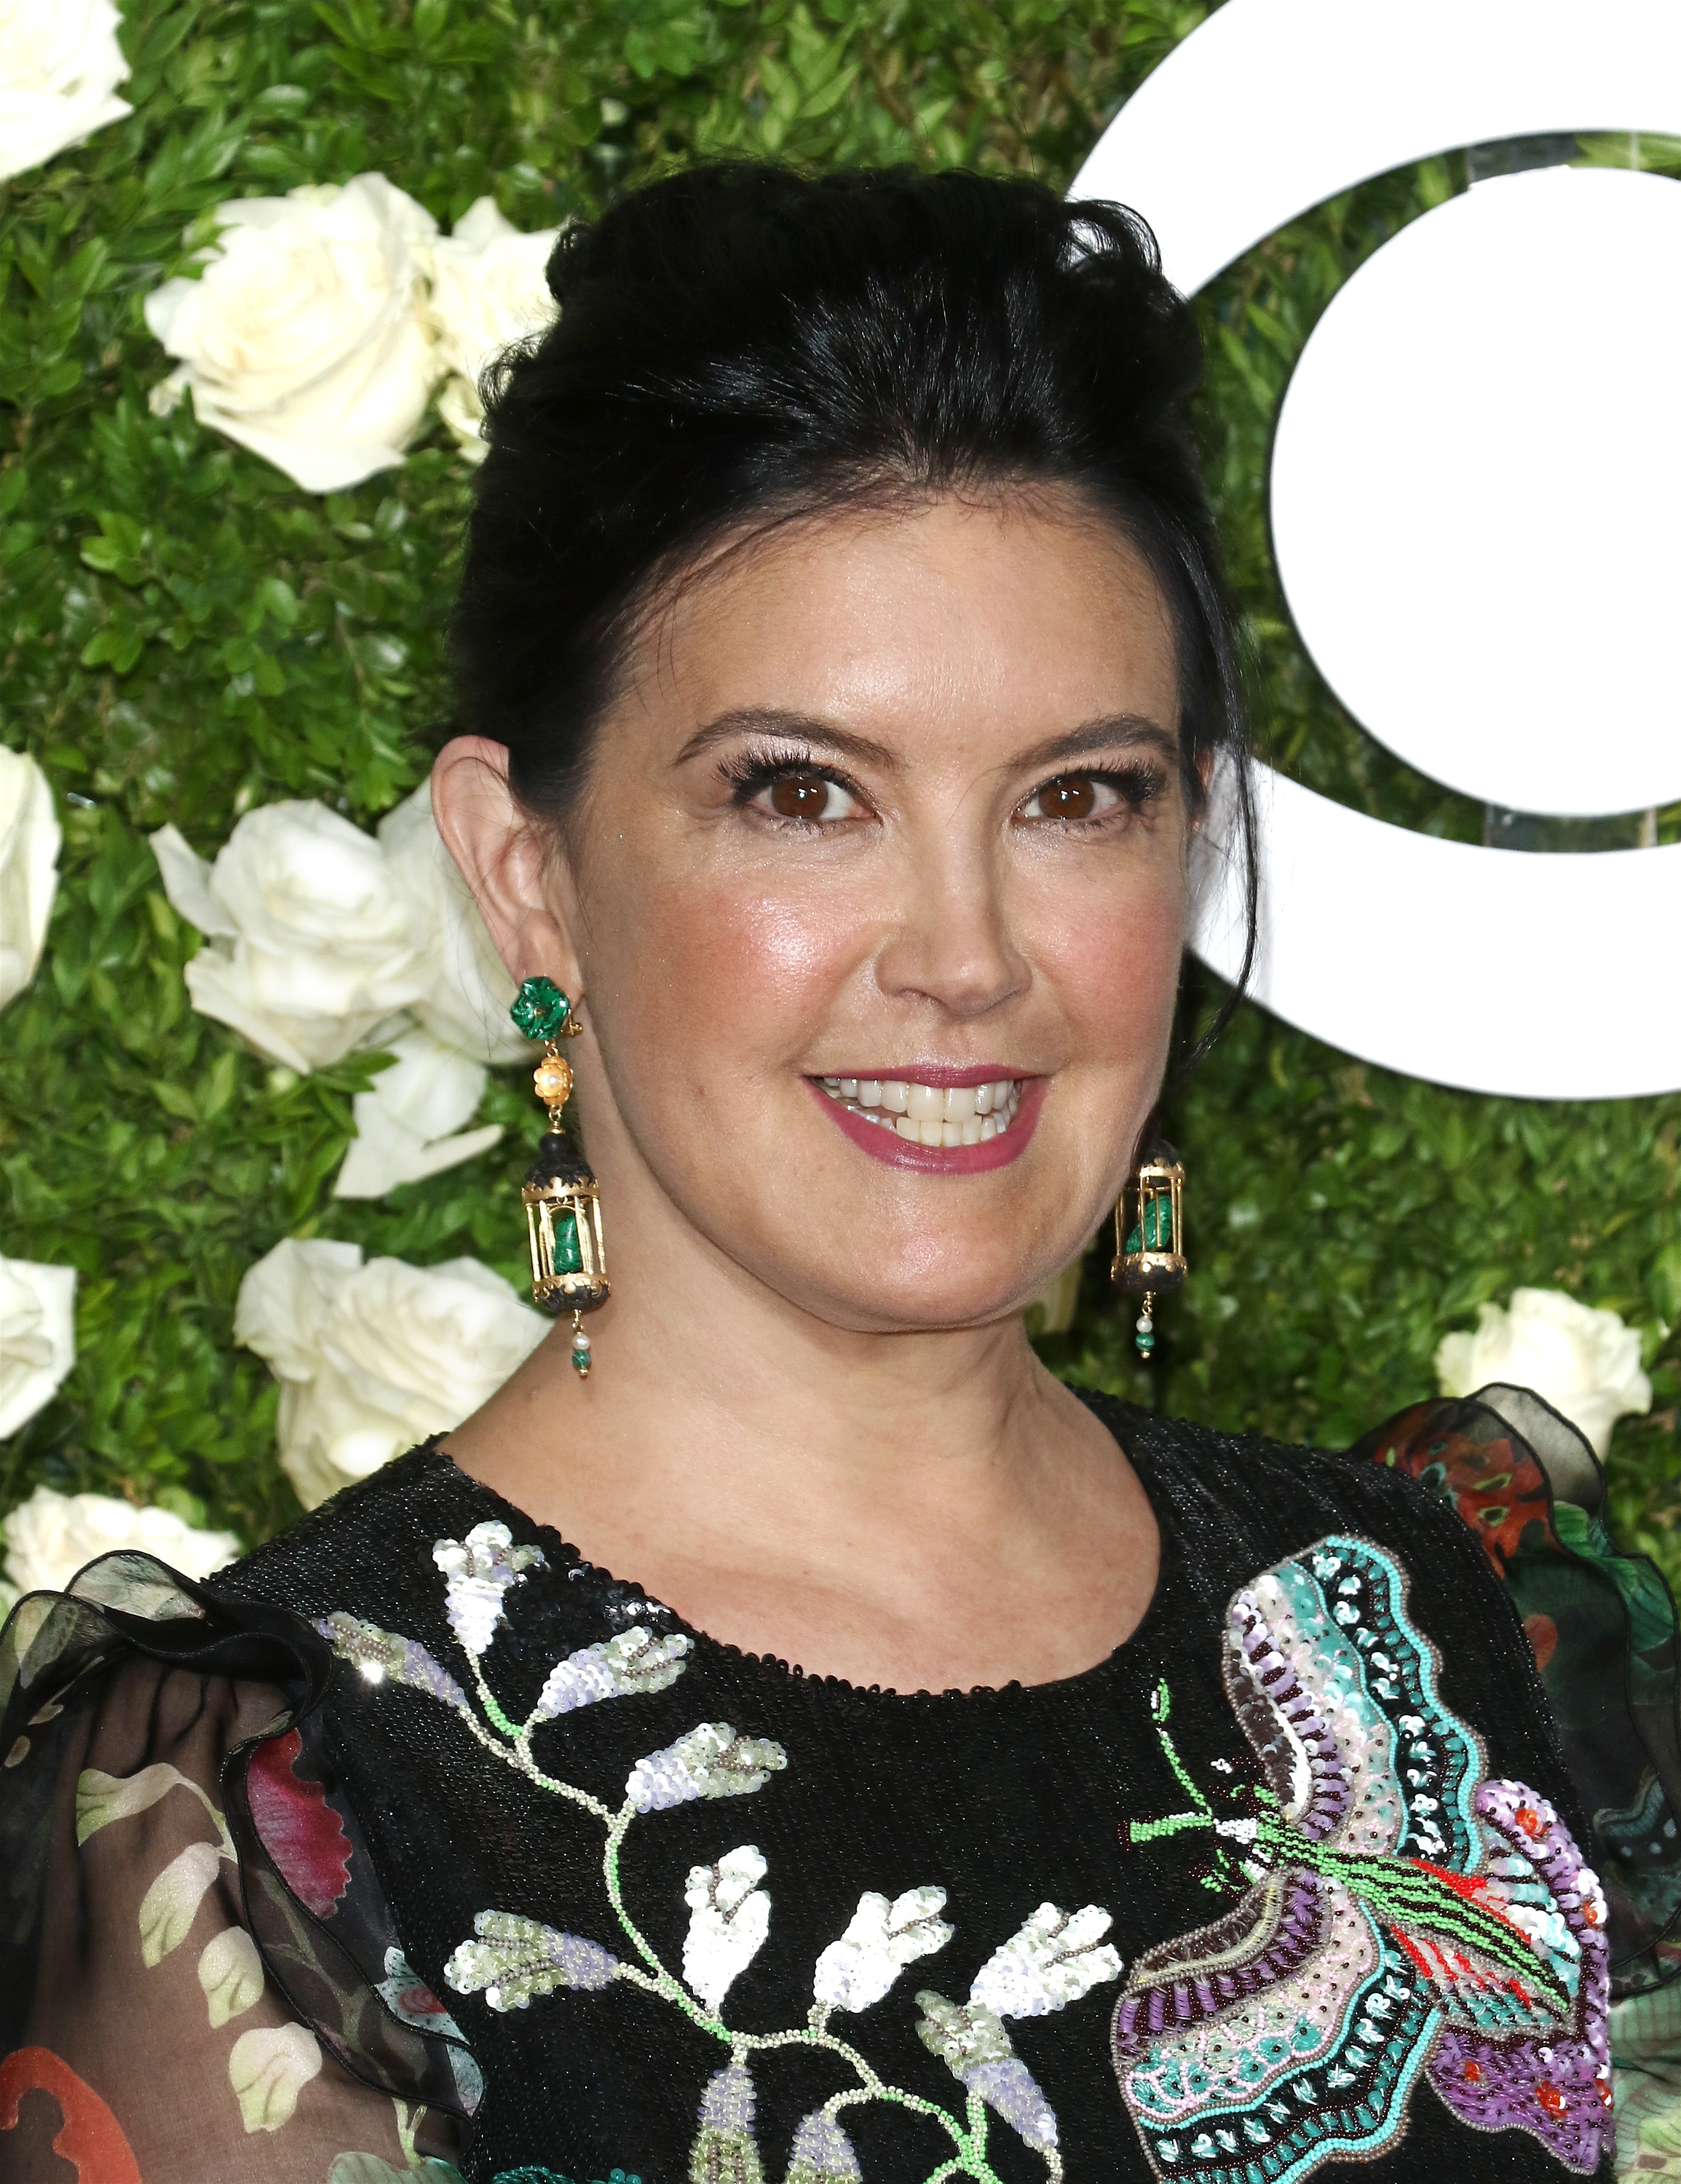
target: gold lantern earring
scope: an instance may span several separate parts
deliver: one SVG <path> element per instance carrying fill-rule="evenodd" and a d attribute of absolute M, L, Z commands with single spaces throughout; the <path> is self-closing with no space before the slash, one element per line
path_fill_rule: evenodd
<path fill-rule="evenodd" d="M 610 1294 L 597 1181 L 587 1164 L 575 1150 L 561 1124 L 564 1108 L 572 1086 L 573 1072 L 559 1050 L 559 1039 L 577 1035 L 580 1027 L 568 997 L 547 977 L 525 978 L 509 1013 L 518 1029 L 528 1038 L 545 1041 L 544 1053 L 533 1074 L 537 1095 L 548 1110 L 548 1126 L 523 1186 L 535 1302 L 555 1318 L 571 1311 L 573 1324 L 571 1364 L 582 1379 L 590 1371 L 592 1343 L 582 1326 L 582 1314 L 603 1306 Z"/>
<path fill-rule="evenodd" d="M 1184 1256 L 1182 1204 L 1184 1172 L 1172 1145 L 1158 1138 L 1144 1151 L 1132 1182 L 1115 1208 L 1116 1251 L 1110 1270 L 1111 1279 L 1126 1294 L 1142 1299 L 1133 1338 L 1140 1357 L 1148 1362 L 1155 1344 L 1154 1307 L 1156 1296 L 1181 1288 L 1188 1268 Z"/>

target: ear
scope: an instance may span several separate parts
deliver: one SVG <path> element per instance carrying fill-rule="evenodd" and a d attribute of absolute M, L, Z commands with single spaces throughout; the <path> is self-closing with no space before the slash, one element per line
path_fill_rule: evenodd
<path fill-rule="evenodd" d="M 506 747 L 486 738 L 463 736 L 448 742 L 435 760 L 431 782 L 433 813 L 440 836 L 470 890 L 498 953 L 516 983 L 530 976 L 545 974 L 576 999 L 582 983 L 573 939 L 574 904 L 570 868 L 549 832 L 539 829 L 515 800 L 508 779 L 509 755 Z"/>
<path fill-rule="evenodd" d="M 1208 796 L 1218 752 L 1214 745 L 1207 744 L 1197 752 L 1193 760 L 1194 769 L 1201 784 L 1202 800 L 1200 808 L 1190 816 L 1189 833 L 1193 839 L 1200 833 L 1206 815 Z"/>

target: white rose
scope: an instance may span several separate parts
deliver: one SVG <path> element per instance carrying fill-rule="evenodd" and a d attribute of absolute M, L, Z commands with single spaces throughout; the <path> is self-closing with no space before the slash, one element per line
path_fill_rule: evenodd
<path fill-rule="evenodd" d="M 131 106 L 112 94 L 131 71 L 116 38 L 120 17 L 111 0 L 0 0 L 0 181 L 41 164 L 61 150 L 130 114 Z"/>
<path fill-rule="evenodd" d="M 345 1156 L 334 1185 L 334 1195 L 352 1200 L 381 1198 L 398 1185 L 422 1179 L 484 1152 L 498 1142 L 503 1134 L 498 1124 L 463 1131 L 482 1099 L 487 1072 L 483 1065 L 444 1045 L 424 1028 L 404 1033 L 390 1043 L 398 1061 L 378 1076 L 370 1091 L 355 1095 L 353 1104 L 357 1133 Z"/>
<path fill-rule="evenodd" d="M 279 1433 L 281 1462 L 309 1508 L 420 1440 L 458 1424 L 495 1391 L 549 1331 L 551 1322 L 522 1302 L 510 1285 L 477 1262 L 463 1257 L 424 1270 L 389 1257 L 363 1263 L 359 1247 L 334 1241 L 287 1240 L 251 1268 L 240 1286 L 235 1339 L 263 1356 L 281 1382 Z"/>
<path fill-rule="evenodd" d="M 74 1299 L 77 1276 L 75 1268 L 0 1258 L 0 1440 L 17 1432 L 55 1393 L 75 1362 Z"/>
<path fill-rule="evenodd" d="M 1640 1367 L 1640 1335 L 1612 1311 L 1591 1309 L 1562 1292 L 1520 1287 L 1512 1292 L 1509 1311 L 1493 1304 L 1482 1305 L 1476 1332 L 1450 1334 L 1439 1346 L 1434 1363 L 1443 1394 L 1466 1396 L 1496 1381 L 1531 1389 L 1577 1426 L 1603 1458 L 1617 1418 L 1650 1408 L 1652 1385 Z"/>
<path fill-rule="evenodd" d="M 42 1485 L 4 1518 L 5 1578 L 14 1595 L 35 1591 L 62 1591 L 84 1566 L 102 1554 L 128 1549 L 148 1552 L 191 1579 L 203 1579 L 237 1558 L 242 1543 L 231 1533 L 199 1529 L 159 1507 L 137 1507 L 125 1500 L 90 1493 L 66 1496 Z"/>
<path fill-rule="evenodd" d="M 478 392 L 478 379 L 488 365 L 509 346 L 551 326 L 558 310 L 544 276 L 560 230 L 556 228 L 526 234 L 513 227 L 487 196 L 478 200 L 456 224 L 452 236 L 434 242 L 429 254 L 431 311 L 443 359 L 451 376 L 438 401 L 439 412 L 470 461 L 481 460 L 487 450 L 481 432 L 484 414 Z"/>
<path fill-rule="evenodd" d="M 57 885 L 57 860 L 62 838 L 47 778 L 37 763 L 26 755 L 0 746 L 0 1009 L 29 985 L 39 962 Z"/>
<path fill-rule="evenodd" d="M 218 208 L 222 231 L 200 279 L 172 278 L 146 299 L 148 327 L 180 367 L 152 392 L 153 410 L 164 415 L 190 387 L 198 418 L 267 459 L 309 492 L 339 491 L 398 463 L 424 413 L 441 366 L 425 309 L 420 255 L 437 228 L 424 209 L 378 174 L 365 174 L 342 186 L 303 186 L 283 198 L 232 199 Z"/>
<path fill-rule="evenodd" d="M 425 952 L 424 991 L 413 1005 L 413 1013 L 441 1042 L 487 1062 L 507 1063 L 526 1058 L 529 1044 L 512 1024 L 508 1013 L 516 990 L 495 949 L 470 890 L 438 834 L 432 815 L 430 782 L 422 784 L 379 824 L 378 837 L 396 881 L 410 903 L 418 944 Z"/>
<path fill-rule="evenodd" d="M 424 994 L 427 978 L 408 896 L 396 883 L 379 843 L 318 802 L 282 801 L 247 813 L 210 866 L 197 856 L 172 824 L 150 837 L 169 900 L 180 914 L 213 940 L 187 964 L 185 977 L 197 1010 L 240 1031 L 260 1052 L 301 1072 L 331 1064 L 401 1028 L 401 1012 Z"/>

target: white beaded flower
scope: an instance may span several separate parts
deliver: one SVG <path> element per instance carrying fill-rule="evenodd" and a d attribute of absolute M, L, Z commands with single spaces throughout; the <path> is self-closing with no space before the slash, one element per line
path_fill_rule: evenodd
<path fill-rule="evenodd" d="M 498 2014 L 527 2007 L 532 1999 L 563 1988 L 598 1990 L 611 1983 L 619 1963 L 608 1951 L 586 1938 L 559 1931 L 518 1914 L 487 1909 L 475 1917 L 476 1939 L 461 1942 L 445 1965 L 445 1980 L 459 1992 L 483 1992 L 487 2004 Z"/>
<path fill-rule="evenodd" d="M 916 1998 L 924 2013 L 916 2029 L 926 2047 L 943 2060 L 965 2089 L 985 2101 L 1036 2151 L 1050 2152 L 1059 2142 L 1056 2115 L 1026 2065 L 1016 2056 L 1009 2035 L 997 2014 L 982 2003 L 957 2006 L 932 1991 L 924 1991 Z"/>
<path fill-rule="evenodd" d="M 639 1814 L 661 1810 L 698 1798 L 713 1799 L 754 1792 L 763 1786 L 771 1774 L 787 1767 L 787 1752 L 775 1741 L 738 1736 L 730 1724 L 703 1723 L 671 1746 L 637 1761 L 626 1782 L 626 1797 Z"/>
<path fill-rule="evenodd" d="M 1068 1915 L 1049 1902 L 1038 1907 L 1014 1936 L 994 1953 L 971 1983 L 971 1998 L 1005 2018 L 1047 2015 L 1081 1998 L 1094 1986 L 1119 1978 L 1122 1963 L 1116 1948 L 1102 1941 L 1112 1924 L 1110 1914 L 1093 1904 Z"/>
<path fill-rule="evenodd" d="M 849 2012 L 865 2010 L 883 1997 L 906 1964 L 943 1948 L 955 1930 L 938 1915 L 947 1900 L 943 1888 L 924 1886 L 906 1891 L 891 1902 L 878 1892 L 865 1892 L 843 1936 L 823 1950 L 815 1967 L 814 1991 L 817 2002 Z"/>
<path fill-rule="evenodd" d="M 610 1639 L 576 1651 L 556 1664 L 548 1675 L 534 1710 L 535 1719 L 548 1720 L 616 1696 L 658 1691 L 671 1685 L 684 1671 L 692 1641 L 680 1631 L 657 1636 L 647 1627 L 637 1624 Z"/>
<path fill-rule="evenodd" d="M 447 1617 L 453 1630 L 465 1652 L 476 1660 L 487 1649 L 503 1620 L 505 1592 L 523 1581 L 526 1570 L 545 1562 L 542 1549 L 532 1545 L 514 1546 L 508 1525 L 497 1520 L 475 1525 L 464 1542 L 444 1539 L 435 1543 L 432 1559 L 446 1576 Z"/>
<path fill-rule="evenodd" d="M 728 1852 L 714 1865 L 694 1865 L 689 1873 L 684 1897 L 692 1913 L 683 1949 L 683 1977 L 690 1988 L 715 2012 L 733 1981 L 748 1967 L 768 1936 L 771 1897 L 756 1886 L 767 1871 L 765 1860 L 754 1846 L 743 1846 Z"/>

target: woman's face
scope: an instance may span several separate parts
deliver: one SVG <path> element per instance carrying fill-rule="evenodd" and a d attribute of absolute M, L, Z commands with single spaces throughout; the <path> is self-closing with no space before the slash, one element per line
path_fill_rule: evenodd
<path fill-rule="evenodd" d="M 585 1134 L 609 1212 L 678 1219 L 752 1279 L 829 1323 L 856 1329 L 926 1329 L 988 1322 L 1016 1309 L 1081 1251 L 1115 1196 L 1162 1074 L 1185 923 L 1189 821 L 1180 780 L 1174 639 L 1165 602 L 1137 554 L 1072 499 L 1042 495 L 982 504 L 941 499 L 916 512 L 808 521 L 719 559 L 649 623 L 601 733 L 587 791 L 541 881 L 560 940 L 559 961 L 532 961 L 531 931 L 508 948 L 515 976 L 543 969 L 582 996 L 587 1036 L 573 1045 Z"/>

